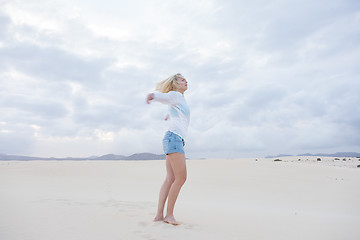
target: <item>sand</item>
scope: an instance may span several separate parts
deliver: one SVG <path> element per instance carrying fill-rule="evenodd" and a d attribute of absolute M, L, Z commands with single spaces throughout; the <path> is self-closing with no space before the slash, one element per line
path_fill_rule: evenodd
<path fill-rule="evenodd" d="M 156 211 L 158 192 L 165 175 L 165 161 L 0 161 L 0 240 L 7 240 L 86 240 L 118 240 L 147 239 L 160 240 L 171 239 L 178 240 L 182 239 L 267 240 L 360 240 L 359 224 L 360 220 L 360 168 L 355 168 L 360 161 L 355 159 L 334 163 L 333 158 L 319 162 L 313 159 L 298 161 L 299 157 L 287 157 L 281 162 L 275 162 L 271 159 L 230 159 L 188 160 L 188 179 L 180 193 L 175 209 L 175 216 L 183 225 L 177 226 L 152 221 Z"/>

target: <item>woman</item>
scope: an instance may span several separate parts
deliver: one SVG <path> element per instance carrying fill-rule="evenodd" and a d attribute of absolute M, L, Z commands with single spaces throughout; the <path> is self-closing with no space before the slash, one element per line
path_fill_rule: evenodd
<path fill-rule="evenodd" d="M 182 75 L 178 73 L 157 84 L 156 88 L 157 92 L 148 94 L 147 99 L 148 104 L 152 101 L 157 101 L 169 105 L 169 113 L 165 119 L 169 121 L 168 131 L 166 133 L 163 140 L 163 146 L 166 157 L 166 167 L 167 173 L 166 178 L 160 190 L 157 214 L 156 215 L 154 221 L 163 221 L 170 224 L 179 225 L 179 224 L 173 216 L 174 206 L 181 188 L 186 180 L 187 175 L 185 154 L 184 151 L 185 140 L 190 118 L 190 112 L 183 94 L 188 88 L 186 79 Z M 165 218 L 163 214 L 166 200 L 167 200 L 167 213 Z"/>

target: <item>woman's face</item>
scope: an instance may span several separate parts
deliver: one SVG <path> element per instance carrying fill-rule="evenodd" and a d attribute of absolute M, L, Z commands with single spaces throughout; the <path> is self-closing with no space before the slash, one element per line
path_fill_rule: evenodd
<path fill-rule="evenodd" d="M 184 92 L 188 89 L 188 87 L 186 79 L 181 77 L 177 77 L 177 80 L 178 90 L 183 93 Z"/>

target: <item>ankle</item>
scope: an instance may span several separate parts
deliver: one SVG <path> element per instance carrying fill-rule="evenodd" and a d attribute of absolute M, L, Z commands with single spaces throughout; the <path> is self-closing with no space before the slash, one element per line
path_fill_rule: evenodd
<path fill-rule="evenodd" d="M 156 214 L 156 217 L 163 217 L 165 216 L 161 213 L 162 214 Z"/>
<path fill-rule="evenodd" d="M 161 215 L 157 216 L 155 216 L 154 221 L 163 221 L 164 219 L 165 218 Z"/>

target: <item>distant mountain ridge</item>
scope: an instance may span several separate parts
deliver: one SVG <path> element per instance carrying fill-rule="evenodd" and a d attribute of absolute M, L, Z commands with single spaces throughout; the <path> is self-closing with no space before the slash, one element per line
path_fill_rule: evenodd
<path fill-rule="evenodd" d="M 76 158 L 72 157 L 60 158 L 51 157 L 47 158 L 39 157 L 32 157 L 28 156 L 14 155 L 0 154 L 0 160 L 19 160 L 23 161 L 36 160 L 162 160 L 166 158 L 166 154 L 160 154 L 160 155 L 149 153 L 138 153 L 128 156 L 118 155 L 112 154 L 108 154 L 100 156 L 80 157 Z"/>
<path fill-rule="evenodd" d="M 309 153 L 294 155 L 280 154 L 276 156 L 266 156 L 266 158 L 276 158 L 280 157 L 297 156 L 315 156 L 332 157 L 360 157 L 360 153 L 354 152 L 336 152 L 338 153 L 330 154 L 322 154 L 324 153 L 313 154 Z"/>
<path fill-rule="evenodd" d="M 78 157 L 72 157 L 60 158 L 50 157 L 46 158 L 40 157 L 25 156 L 19 155 L 14 155 L 0 154 L 0 160 L 18 160 L 22 161 L 41 160 L 162 160 L 166 159 L 166 154 L 161 154 L 159 155 L 151 153 L 136 153 L 129 156 L 120 155 L 112 154 L 108 154 L 100 156 Z M 308 153 L 295 155 L 281 154 L 274 156 L 266 156 L 266 158 L 274 158 L 294 156 L 312 156 L 335 157 L 360 157 L 360 153 L 354 152 L 338 152 L 333 154 L 325 154 L 321 153 L 315 154 Z"/>

